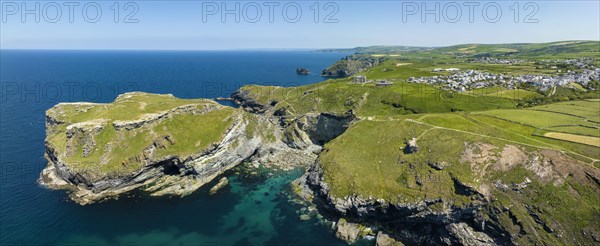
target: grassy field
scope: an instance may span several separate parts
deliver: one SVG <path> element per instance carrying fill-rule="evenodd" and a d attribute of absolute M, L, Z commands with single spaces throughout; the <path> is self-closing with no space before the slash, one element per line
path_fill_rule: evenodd
<path fill-rule="evenodd" d="M 463 151 L 465 142 L 474 141 L 486 142 L 498 146 L 514 144 L 534 149 L 552 149 L 568 153 L 590 164 L 600 159 L 600 154 L 597 137 L 590 137 L 559 133 L 546 133 L 547 137 L 534 135 L 537 129 L 529 125 L 488 116 L 486 111 L 476 113 L 455 113 L 412 115 L 391 117 L 376 117 L 357 124 L 349 130 L 350 134 L 345 134 L 326 146 L 328 150 L 321 157 L 320 161 L 330 174 L 328 181 L 332 184 L 337 195 L 342 197 L 355 193 L 395 199 L 395 194 L 399 193 L 425 196 L 427 194 L 412 190 L 401 182 L 394 182 L 403 173 L 408 172 L 403 161 L 416 165 L 420 165 L 429 161 L 445 161 L 456 165 L 457 172 L 444 177 L 434 177 L 439 181 L 449 182 L 448 178 L 459 175 L 464 171 L 458 159 Z M 415 155 L 403 155 L 402 150 L 405 141 L 414 137 L 427 148 L 423 153 Z M 518 111 L 522 114 L 528 114 L 528 110 L 494 110 L 511 112 L 508 115 L 515 115 Z M 386 170 L 383 172 L 371 173 L 367 170 Z M 468 175 L 466 182 L 473 182 Z M 532 115 L 531 118 L 536 119 L 540 115 Z M 353 184 L 348 184 L 346 180 L 353 180 Z M 381 193 L 389 190 L 390 194 Z M 569 121 L 570 117 L 561 119 Z M 402 191 L 404 188 L 411 191 Z"/>
<path fill-rule="evenodd" d="M 444 205 L 434 204 L 427 208 L 433 211 L 443 210 L 447 206 L 461 207 L 474 202 L 474 195 L 465 194 L 462 185 L 490 195 L 490 204 L 481 212 L 497 221 L 515 238 L 515 244 L 566 245 L 575 242 L 592 243 L 590 237 L 582 235 L 582 231 L 600 233 L 600 196 L 597 185 L 585 174 L 595 172 L 600 165 L 599 129 L 600 115 L 600 100 L 574 101 L 582 98 L 597 97 L 596 93 L 577 85 L 556 88 L 554 95 L 525 85 L 513 90 L 496 87 L 479 89 L 463 93 L 451 92 L 427 85 L 404 83 L 409 77 L 446 76 L 447 72 L 431 72 L 435 68 L 455 68 L 510 75 L 535 74 L 555 75 L 558 69 L 551 69 L 545 60 L 569 59 L 586 57 L 596 59 L 600 53 L 600 42 L 571 41 L 543 44 L 518 44 L 496 45 L 470 44 L 450 47 L 403 51 L 396 49 L 361 49 L 366 55 L 387 58 L 380 65 L 358 72 L 369 80 L 386 79 L 395 85 L 379 88 L 371 84 L 353 84 L 350 78 L 336 79 L 304 87 L 271 89 L 257 97 L 264 103 L 278 102 L 275 107 L 293 115 L 323 112 L 342 113 L 352 110 L 361 120 L 354 124 L 343 134 L 326 144 L 318 160 L 324 171 L 323 177 L 328 184 L 332 195 L 341 198 L 355 195 L 402 203 L 439 200 L 445 201 Z M 487 56 L 502 59 L 525 60 L 511 65 L 473 62 Z M 415 138 L 420 150 L 415 153 L 405 153 L 406 141 Z M 531 179 L 526 189 L 518 190 L 511 187 Z M 557 234 L 570 236 L 557 238 Z"/>
<path fill-rule="evenodd" d="M 587 127 L 575 126 L 553 126 L 555 127 L 550 127 L 546 128 L 546 130 L 559 132 L 568 133 L 587 136 L 600 137 L 600 129 L 598 128 Z"/>
<path fill-rule="evenodd" d="M 440 112 L 486 110 L 504 108 L 515 108 L 515 102 L 511 99 L 487 96 L 471 95 L 461 93 L 442 90 L 432 86 L 421 84 L 408 83 L 395 80 L 394 85 L 378 89 L 374 84 L 352 84 L 349 79 L 337 79 L 306 86 L 289 88 L 274 87 L 245 86 L 241 90 L 248 90 L 261 104 L 269 104 L 273 101 L 278 101 L 277 108 L 284 108 L 293 115 L 299 115 L 314 112 L 323 112 L 342 113 L 352 110 L 360 116 L 372 116 L 413 114 L 431 112 Z"/>
<path fill-rule="evenodd" d="M 597 116 L 600 116 L 600 102 L 596 101 L 587 101 L 571 101 L 555 103 L 546 105 L 537 106 L 530 109 L 534 110 L 547 111 L 571 115 L 586 118 Z"/>
<path fill-rule="evenodd" d="M 457 148 L 442 148 L 446 151 L 457 152 L 455 153 L 437 153 L 439 157 L 444 156 L 453 157 L 457 155 L 463 142 L 456 141 L 455 133 L 449 132 L 432 130 L 427 126 L 403 120 L 378 122 L 374 121 L 363 121 L 351 127 L 348 134 L 344 134 L 326 146 L 327 151 L 322 154 L 319 161 L 325 170 L 325 181 L 331 185 L 333 194 L 337 197 L 343 197 L 356 194 L 381 198 L 391 201 L 414 201 L 425 198 L 433 199 L 440 197 L 458 200 L 462 202 L 468 202 L 468 198 L 455 194 L 453 190 L 453 174 L 469 176 L 467 166 L 457 164 L 443 172 L 428 173 L 426 155 L 403 155 L 404 141 L 413 137 L 420 137 L 420 141 L 427 141 L 432 144 L 431 149 L 436 150 L 435 144 L 455 147 Z M 424 179 L 423 186 L 416 185 L 417 176 Z M 418 169 L 410 166 L 419 165 Z"/>
<path fill-rule="evenodd" d="M 488 112 L 468 112 L 371 117 L 354 124 L 343 134 L 327 144 L 318 161 L 324 171 L 324 179 L 330 186 L 330 192 L 336 197 L 356 196 L 381 198 L 402 203 L 441 199 L 449 202 L 454 206 L 462 206 L 472 201 L 470 196 L 463 193 L 456 185 L 457 180 L 470 187 L 492 193 L 494 198 L 491 206 L 495 209 L 510 207 L 510 212 L 496 215 L 506 229 L 516 235 L 525 231 L 527 235 L 517 236 L 517 241 L 524 244 L 528 242 L 542 242 L 546 244 L 563 244 L 567 242 L 549 233 L 536 222 L 524 205 L 535 207 L 540 220 L 554 223 L 551 227 L 577 237 L 579 241 L 590 239 L 581 236 L 580 230 L 599 230 L 597 219 L 600 214 L 600 196 L 594 183 L 587 179 L 581 170 L 590 170 L 600 163 L 600 138 L 560 133 L 536 134 L 540 129 L 531 125 L 543 126 L 572 123 L 574 117 L 558 113 L 561 117 L 550 120 L 541 118 L 550 112 L 505 109 Z M 541 155 L 551 149 L 556 158 L 566 158 L 556 162 L 569 167 L 575 175 L 567 177 L 559 184 L 554 184 L 543 176 L 550 166 L 530 166 L 536 162 L 519 161 L 520 156 Z M 498 182 L 509 185 L 523 183 L 527 178 L 533 182 L 523 191 L 503 190 L 492 187 Z M 406 141 L 415 138 L 420 150 L 415 153 L 404 153 Z M 437 163 L 443 166 L 442 171 L 428 164 Z M 511 117 L 508 121 L 496 116 Z M 431 210 L 436 211 L 440 207 L 430 206 Z M 519 220 L 519 225 L 513 224 L 513 220 Z"/>
<path fill-rule="evenodd" d="M 554 126 L 576 126 L 578 125 L 590 127 L 598 127 L 597 123 L 588 121 L 584 118 L 566 114 L 535 110 L 526 109 L 526 111 L 520 110 L 493 110 L 480 113 L 483 114 L 495 117 L 539 128 L 546 128 Z"/>
<path fill-rule="evenodd" d="M 525 100 L 543 96 L 536 92 L 526 90 L 522 89 L 508 89 L 500 87 L 488 87 L 486 88 L 480 88 L 465 92 L 467 94 L 476 95 L 505 98 L 515 100 Z"/>
<path fill-rule="evenodd" d="M 140 118 L 145 114 L 154 113 L 175 108 L 175 107 L 190 104 L 210 104 L 215 102 L 205 99 L 180 99 L 168 94 L 154 94 L 136 92 L 120 95 L 113 103 L 103 104 L 88 104 L 84 107 L 80 106 L 83 104 L 63 103 L 59 104 L 61 110 L 50 110 L 46 113 L 55 118 L 67 122 L 82 122 L 96 119 L 125 120 L 132 120 Z"/>
<path fill-rule="evenodd" d="M 47 143 L 64 155 L 58 157 L 77 172 L 93 174 L 97 176 L 126 174 L 138 170 L 146 164 L 144 158 L 148 157 L 154 160 L 161 160 L 170 156 L 177 156 L 183 161 L 192 154 L 196 154 L 220 141 L 225 131 L 233 123 L 233 116 L 239 111 L 228 107 L 221 107 L 212 101 L 202 99 L 196 100 L 185 100 L 166 95 L 160 95 L 141 93 L 137 93 L 119 97 L 114 103 L 107 104 L 87 105 L 65 104 L 59 105 L 49 110 L 47 113 L 66 123 L 49 128 L 47 136 Z M 163 120 L 130 130 L 116 130 L 112 123 L 117 120 L 134 120 L 147 114 L 163 112 L 179 106 L 190 104 L 196 105 L 201 108 L 207 105 L 216 106 L 220 108 L 200 115 L 184 114 L 175 114 Z M 89 130 L 74 136 L 68 143 L 66 134 L 68 126 L 73 123 L 97 120 L 102 119 L 98 124 L 103 128 L 94 134 Z M 83 155 L 83 149 L 88 138 L 92 138 L 93 148 L 89 155 Z M 160 146 L 150 155 L 146 156 L 145 149 L 153 145 Z M 70 154 L 66 154 L 68 146 L 76 149 Z"/>
<path fill-rule="evenodd" d="M 548 132 L 550 133 L 545 133 L 544 136 L 547 137 L 562 140 L 589 145 L 593 146 L 598 147 L 600 148 L 600 138 L 598 137 L 584 136 L 572 134 L 555 132 Z"/>

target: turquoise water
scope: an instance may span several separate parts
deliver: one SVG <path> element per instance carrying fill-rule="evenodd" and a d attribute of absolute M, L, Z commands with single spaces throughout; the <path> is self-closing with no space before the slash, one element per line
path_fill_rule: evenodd
<path fill-rule="evenodd" d="M 257 175 L 234 174 L 230 176 L 230 186 L 213 196 L 208 196 L 208 187 L 203 188 L 191 196 L 183 198 L 152 198 L 140 193 L 128 198 L 112 201 L 83 208 L 77 207 L 72 208 L 80 220 L 96 221 L 99 225 L 83 230 L 73 227 L 71 231 L 55 239 L 58 244 L 71 244 L 76 243 L 110 245 L 167 245 L 274 245 L 294 243 L 307 245 L 322 244 L 341 244 L 332 236 L 332 232 L 314 216 L 309 221 L 302 221 L 297 212 L 302 206 L 288 201 L 292 194 L 288 183 L 301 175 L 301 169 L 291 172 L 270 174 L 265 171 Z"/>
<path fill-rule="evenodd" d="M 227 96 L 242 84 L 291 85 L 303 85 L 323 80 L 317 73 L 345 55 L 337 53 L 293 52 L 175 52 L 11 51 L 1 50 L 0 58 L 0 245 L 245 245 L 339 245 L 328 225 L 321 224 L 314 216 L 305 221 L 300 219 L 302 206 L 289 201 L 290 191 L 289 182 L 301 175 L 301 170 L 288 173 L 262 171 L 256 175 L 249 175 L 245 172 L 230 172 L 230 186 L 215 196 L 209 196 L 206 187 L 184 198 L 172 197 L 154 198 L 140 192 L 117 199 L 82 207 L 71 202 L 63 191 L 51 191 L 36 185 L 36 179 L 47 162 L 43 159 L 45 126 L 44 111 L 61 101 L 81 101 L 110 102 L 120 93 L 133 90 L 160 93 L 171 93 L 181 98 L 214 97 Z M 300 66 L 307 68 L 314 73 L 307 76 L 296 75 L 295 69 Z"/>

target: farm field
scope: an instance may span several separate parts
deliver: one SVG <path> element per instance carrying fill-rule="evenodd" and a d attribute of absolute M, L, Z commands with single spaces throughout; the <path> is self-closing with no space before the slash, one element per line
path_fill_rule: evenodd
<path fill-rule="evenodd" d="M 566 114 L 544 111 L 525 109 L 527 111 L 521 110 L 492 110 L 478 113 L 506 120 L 539 128 L 546 128 L 554 126 L 561 126 L 568 125 L 573 126 L 579 125 L 591 127 L 598 127 L 598 123 L 588 121 L 584 118 Z"/>
<path fill-rule="evenodd" d="M 486 96 L 504 98 L 515 100 L 524 100 L 543 96 L 536 92 L 520 89 L 508 89 L 500 87 L 489 87 L 487 88 L 480 88 L 465 92 L 465 94 Z"/>
<path fill-rule="evenodd" d="M 430 113 L 406 115 L 367 117 L 352 125 L 347 132 L 325 145 L 326 151 L 318 158 L 324 173 L 323 179 L 330 185 L 332 195 L 343 197 L 360 194 L 397 202 L 412 202 L 424 199 L 441 199 L 452 200 L 454 205 L 460 206 L 472 202 L 454 190 L 456 180 L 473 187 L 489 187 L 492 183 L 518 183 L 541 174 L 547 166 L 533 168 L 529 166 L 508 168 L 501 163 L 511 163 L 529 154 L 555 153 L 557 157 L 573 163 L 576 170 L 600 166 L 600 138 L 566 133 L 548 132 L 532 125 L 568 124 L 580 118 L 564 114 L 524 109 L 501 109 L 481 112 Z M 596 200 L 588 201 L 580 197 L 563 203 L 568 193 L 574 191 L 563 187 L 577 187 L 571 178 L 564 181 L 567 186 L 539 183 L 528 193 L 517 199 L 511 191 L 504 192 L 497 189 L 493 191 L 501 207 L 519 202 L 536 206 L 548 211 L 546 220 L 567 221 L 573 220 L 583 224 L 590 223 L 586 211 L 594 211 L 595 208 L 574 210 L 568 208 L 578 201 L 585 206 L 596 204 Z M 515 210 L 513 217 L 521 218 L 522 223 L 536 223 L 526 210 Z M 406 152 L 407 141 L 413 139 L 420 148 L 417 152 Z M 509 120 L 496 117 L 520 115 Z M 557 115 L 555 119 L 539 118 L 547 115 Z M 555 201 L 550 205 L 547 200 Z M 524 124 L 516 120 L 529 122 Z M 477 164 L 469 163 L 473 159 Z"/>
<path fill-rule="evenodd" d="M 543 135 L 546 137 L 568 141 L 585 144 L 593 146 L 600 147 L 600 138 L 596 137 L 584 136 L 572 134 L 555 132 L 550 132 Z"/>
<path fill-rule="evenodd" d="M 586 118 L 591 117 L 595 117 L 600 116 L 600 102 L 594 101 L 570 101 L 566 102 L 562 102 L 545 105 L 537 106 L 529 109 L 560 113 L 582 117 Z"/>
<path fill-rule="evenodd" d="M 576 134 L 589 136 L 600 137 L 600 129 L 598 128 L 585 127 L 577 126 L 558 126 L 554 127 L 547 128 L 547 130 L 549 130 L 559 132 Z"/>

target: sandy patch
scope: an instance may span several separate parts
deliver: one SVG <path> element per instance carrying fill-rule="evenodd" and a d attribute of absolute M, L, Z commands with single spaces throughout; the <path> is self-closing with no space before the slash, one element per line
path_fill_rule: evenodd
<path fill-rule="evenodd" d="M 552 46 L 566 45 L 571 44 L 577 44 L 582 42 L 560 42 L 562 43 L 558 43 Z"/>
<path fill-rule="evenodd" d="M 555 132 L 550 132 L 543 135 L 546 137 L 561 140 L 578 143 L 589 145 L 597 147 L 600 147 L 600 138 L 596 137 L 589 136 L 585 136 L 572 134 Z"/>
<path fill-rule="evenodd" d="M 489 163 L 496 161 L 497 158 L 494 152 L 497 147 L 489 144 L 483 143 L 476 143 L 470 144 L 465 142 L 465 147 L 460 159 L 461 163 L 469 163 L 473 172 L 483 176 L 485 175 L 485 171 Z"/>
<path fill-rule="evenodd" d="M 528 159 L 528 157 L 522 150 L 517 147 L 513 145 L 506 145 L 502 150 L 500 157 L 497 162 L 494 166 L 494 169 L 498 170 L 507 171 L 516 165 L 526 163 Z"/>
<path fill-rule="evenodd" d="M 397 63 L 396 65 L 397 67 L 402 66 L 412 65 L 412 63 Z"/>
<path fill-rule="evenodd" d="M 475 52 L 472 50 L 478 47 L 476 46 L 468 46 L 470 47 L 460 48 L 457 50 L 460 51 L 464 53 L 471 53 Z"/>
<path fill-rule="evenodd" d="M 496 49 L 493 51 L 502 52 L 516 52 L 519 50 L 507 48 L 498 48 L 500 49 Z"/>

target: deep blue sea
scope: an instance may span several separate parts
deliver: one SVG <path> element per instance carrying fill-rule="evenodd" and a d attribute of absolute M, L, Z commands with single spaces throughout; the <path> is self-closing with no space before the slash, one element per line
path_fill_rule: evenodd
<path fill-rule="evenodd" d="M 289 182 L 301 175 L 301 171 L 275 174 L 267 177 L 267 171 L 252 176 L 230 173 L 230 187 L 215 196 L 208 196 L 206 187 L 185 198 L 169 197 L 151 198 L 143 194 L 136 194 L 87 206 L 80 206 L 68 200 L 64 191 L 52 191 L 39 186 L 35 181 L 46 163 L 43 157 L 45 132 L 44 112 L 58 102 L 75 101 L 110 102 L 119 94 L 129 91 L 142 91 L 156 93 L 170 93 L 182 98 L 203 98 L 226 97 L 243 84 L 253 84 L 291 86 L 308 84 L 324 80 L 318 75 L 321 70 L 348 54 L 299 51 L 221 51 L 217 52 L 103 51 L 30 51 L 0 50 L 0 245 L 291 245 L 338 245 L 343 243 L 334 237 L 331 229 L 314 218 L 306 221 L 300 220 L 298 211 L 302 206 L 289 202 Z M 312 75 L 302 76 L 295 73 L 296 67 L 304 67 L 312 71 Z"/>

